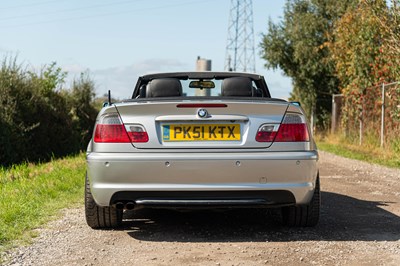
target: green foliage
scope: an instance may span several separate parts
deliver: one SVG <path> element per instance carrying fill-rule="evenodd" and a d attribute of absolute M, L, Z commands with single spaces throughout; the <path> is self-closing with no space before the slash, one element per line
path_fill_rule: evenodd
<path fill-rule="evenodd" d="M 313 1 L 303 0 L 289 0 L 286 4 L 284 12 L 284 18 L 282 22 L 278 24 L 269 22 L 268 32 L 264 35 L 261 43 L 262 51 L 262 56 L 266 61 L 265 67 L 270 68 L 281 68 L 286 75 L 292 78 L 294 87 L 291 96 L 291 100 L 296 100 L 301 102 L 306 111 L 309 115 L 314 111 L 317 115 L 317 123 L 320 127 L 324 127 L 324 119 L 331 110 L 331 101 L 330 94 L 338 92 L 338 80 L 335 74 L 335 64 L 330 55 L 329 44 L 332 38 L 333 25 L 354 1 L 350 0 L 344 1 L 331 0 L 327 1 L 317 0 Z"/>
<path fill-rule="evenodd" d="M 377 138 L 370 138 L 366 140 L 366 144 L 362 146 L 353 144 L 353 141 L 346 136 L 329 135 L 324 137 L 320 136 L 317 136 L 317 145 L 319 149 L 325 151 L 333 153 L 337 155 L 345 157 L 382 165 L 395 168 L 400 168 L 400 154 L 393 149 L 391 150 L 386 149 L 384 150 L 378 148 L 368 141 L 373 141 Z M 399 144 L 397 141 L 397 145 Z"/>
<path fill-rule="evenodd" d="M 363 121 L 364 131 L 374 131 L 379 135 L 378 128 L 374 122 L 380 120 L 381 112 L 381 84 L 400 80 L 400 39 L 399 35 L 400 15 L 400 7 L 394 4 L 389 8 L 385 0 L 373 1 L 361 0 L 358 5 L 348 10 L 337 23 L 334 33 L 334 41 L 331 46 L 332 57 L 336 64 L 337 75 L 340 81 L 340 86 L 345 100 L 342 115 L 342 125 L 348 133 L 357 132 L 359 121 Z M 392 110 L 386 116 L 386 131 L 394 136 L 400 134 L 398 127 L 395 123 L 397 106 L 400 101 L 400 95 L 394 87 L 387 91 L 386 100 L 387 110 Z"/>
<path fill-rule="evenodd" d="M 380 120 L 382 103 L 380 94 L 382 83 L 389 83 L 400 80 L 400 1 L 394 0 L 388 6 L 388 1 L 352 0 L 341 1 L 329 0 L 288 0 L 285 7 L 283 21 L 277 24 L 269 22 L 268 30 L 261 43 L 262 51 L 262 56 L 266 61 L 266 68 L 281 68 L 286 75 L 293 79 L 293 89 L 290 100 L 296 100 L 301 102 L 308 115 L 315 114 L 317 126 L 321 129 L 329 128 L 329 119 L 331 111 L 331 94 L 340 92 L 345 95 L 342 110 L 342 125 L 346 132 L 348 137 L 358 135 L 360 121 L 363 121 L 363 130 L 379 136 L 379 127 L 375 122 Z M 400 95 L 398 87 L 392 87 L 387 89 L 385 97 L 386 112 L 385 117 L 385 133 L 388 139 L 396 139 L 399 135 L 399 112 Z"/>
<path fill-rule="evenodd" d="M 5 166 L 24 161 L 39 161 L 48 160 L 54 156 L 58 157 L 79 152 L 84 148 L 91 133 L 89 129 L 93 126 L 95 119 L 95 110 L 91 103 L 93 97 L 94 87 L 88 76 L 75 82 L 72 91 L 62 89 L 66 74 L 54 63 L 44 68 L 38 73 L 27 70 L 16 63 L 16 58 L 5 58 L 1 64 L 0 75 L 0 164 Z"/>
<path fill-rule="evenodd" d="M 391 147 L 391 148 L 395 153 L 400 154 L 400 139 L 396 139 L 392 142 Z"/>
<path fill-rule="evenodd" d="M 75 157 L 71 157 L 42 164 L 35 165 L 26 163 L 19 165 L 14 165 L 8 169 L 0 168 L 0 185 L 1 189 L 0 198 L 0 251 L 8 247 L 17 240 L 22 241 L 28 241 L 33 234 L 31 230 L 40 226 L 59 213 L 59 210 L 66 207 L 70 207 L 82 202 L 83 181 L 85 173 L 85 161 L 84 154 Z"/>
<path fill-rule="evenodd" d="M 94 106 L 95 88 L 94 82 L 90 78 L 89 73 L 82 73 L 79 79 L 73 81 L 72 91 L 65 91 L 69 106 L 70 114 L 72 118 L 74 131 L 79 133 L 79 146 L 81 150 L 85 149 L 92 135 L 94 122 L 98 113 L 98 109 Z"/>

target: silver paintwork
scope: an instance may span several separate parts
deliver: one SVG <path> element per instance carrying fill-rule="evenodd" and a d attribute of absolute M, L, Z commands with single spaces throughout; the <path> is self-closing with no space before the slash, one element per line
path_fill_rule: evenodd
<path fill-rule="evenodd" d="M 96 202 L 101 206 L 108 206 L 112 195 L 118 191 L 178 191 L 188 191 L 192 190 L 201 191 L 242 190 L 288 190 L 293 193 L 298 204 L 305 204 L 310 200 L 313 192 L 318 169 L 317 164 L 318 155 L 316 151 L 306 151 L 302 152 L 256 152 L 234 153 L 163 153 L 90 153 L 87 158 L 88 164 L 88 174 L 91 184 L 92 193 Z"/>
<path fill-rule="evenodd" d="M 118 113 L 125 126 L 142 124 L 149 135 L 149 142 L 145 143 L 89 143 L 87 153 L 87 170 L 91 188 L 94 199 L 99 206 L 109 206 L 112 195 L 120 191 L 244 191 L 283 190 L 290 191 L 294 196 L 297 204 L 307 204 L 312 197 L 318 172 L 318 152 L 312 136 L 309 142 L 261 143 L 255 141 L 255 136 L 259 127 L 264 124 L 274 124 L 279 126 L 286 112 L 305 114 L 300 107 L 286 102 L 276 102 L 264 100 L 247 101 L 214 99 L 204 101 L 210 103 L 226 103 L 228 108 L 207 108 L 207 116 L 199 117 L 199 108 L 177 108 L 177 103 L 190 103 L 190 100 L 150 101 L 138 101 L 119 103 L 103 108 L 97 118 L 110 113 Z M 162 142 L 161 125 L 171 123 L 220 123 L 232 121 L 241 125 L 241 141 Z M 196 99 L 195 103 L 202 103 L 202 101 Z"/>

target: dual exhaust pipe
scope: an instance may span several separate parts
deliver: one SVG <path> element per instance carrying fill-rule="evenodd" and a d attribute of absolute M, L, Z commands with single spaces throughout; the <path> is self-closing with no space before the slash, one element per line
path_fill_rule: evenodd
<path fill-rule="evenodd" d="M 135 206 L 135 203 L 133 202 L 129 202 L 125 203 L 121 202 L 117 202 L 115 205 L 116 209 L 121 210 L 125 209 L 129 210 L 133 210 Z"/>

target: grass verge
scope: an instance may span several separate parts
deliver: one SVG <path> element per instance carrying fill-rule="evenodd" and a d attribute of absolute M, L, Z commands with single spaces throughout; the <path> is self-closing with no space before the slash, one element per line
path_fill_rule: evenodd
<path fill-rule="evenodd" d="M 0 252 L 4 251 L 15 245 L 28 243 L 36 234 L 33 229 L 37 228 L 59 215 L 60 209 L 67 207 L 76 206 L 83 203 L 83 193 L 85 170 L 85 155 L 81 154 L 78 156 L 70 157 L 46 163 L 34 165 L 28 164 L 16 165 L 7 169 L 0 168 Z"/>
<path fill-rule="evenodd" d="M 329 135 L 325 136 L 317 136 L 316 139 L 317 145 L 319 149 L 325 151 L 348 158 L 355 159 L 377 164 L 394 168 L 400 168 L 400 154 L 389 149 L 380 148 L 370 144 L 366 143 L 363 145 L 354 144 L 348 141 L 344 138 L 339 136 L 333 135 Z"/>

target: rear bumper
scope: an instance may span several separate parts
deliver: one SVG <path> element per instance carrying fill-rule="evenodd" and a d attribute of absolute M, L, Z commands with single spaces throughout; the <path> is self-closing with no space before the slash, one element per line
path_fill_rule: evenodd
<path fill-rule="evenodd" d="M 291 192 L 282 190 L 252 190 L 234 191 L 229 190 L 225 191 L 123 191 L 113 194 L 110 204 L 121 204 L 133 203 L 137 207 L 168 208 L 205 208 L 248 207 L 269 207 L 286 206 L 295 204 L 295 198 Z"/>
<path fill-rule="evenodd" d="M 159 206 L 194 206 L 203 205 L 207 206 L 252 205 L 277 206 L 299 204 L 307 204 L 311 199 L 314 190 L 318 169 L 317 165 L 318 155 L 316 151 L 309 151 L 305 152 L 275 152 L 227 153 L 93 153 L 87 154 L 88 174 L 93 196 L 97 204 L 101 206 L 107 206 L 120 202 L 134 202 L 139 205 Z"/>

